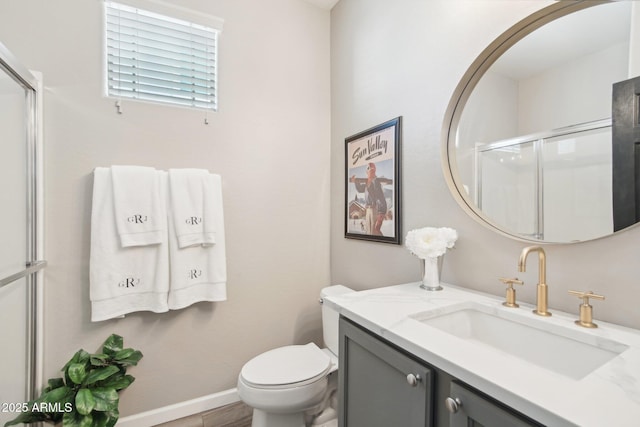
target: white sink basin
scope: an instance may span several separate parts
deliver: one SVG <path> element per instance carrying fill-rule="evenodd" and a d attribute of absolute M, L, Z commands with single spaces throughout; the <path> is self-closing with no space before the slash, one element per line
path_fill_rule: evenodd
<path fill-rule="evenodd" d="M 478 345 L 513 356 L 554 372 L 577 380 L 582 378 L 627 349 L 626 345 L 586 333 L 577 326 L 564 326 L 548 320 L 551 318 L 537 318 L 533 313 L 474 303 L 456 304 L 443 310 L 437 310 L 415 314 L 410 317 L 424 324 Z"/>

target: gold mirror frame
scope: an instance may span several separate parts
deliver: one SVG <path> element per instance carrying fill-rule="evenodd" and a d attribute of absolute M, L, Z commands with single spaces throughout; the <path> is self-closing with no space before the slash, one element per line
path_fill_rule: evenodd
<path fill-rule="evenodd" d="M 610 1 L 599 1 L 583 0 L 569 1 L 565 0 L 550 5 L 532 14 L 515 24 L 496 39 L 478 56 L 465 73 L 454 91 L 446 111 L 441 134 L 441 150 L 442 164 L 444 176 L 450 191 L 454 198 L 467 214 L 483 225 L 505 236 L 524 242 L 533 242 L 538 244 L 551 243 L 565 244 L 577 242 L 548 242 L 541 240 L 532 239 L 505 230 L 482 213 L 472 200 L 456 185 L 456 179 L 459 175 L 455 152 L 455 134 L 464 108 L 471 94 L 480 80 L 495 61 L 514 45 L 526 36 L 550 22 L 572 13 L 595 6 L 610 3 Z M 611 234 L 599 237 L 607 237 Z"/>

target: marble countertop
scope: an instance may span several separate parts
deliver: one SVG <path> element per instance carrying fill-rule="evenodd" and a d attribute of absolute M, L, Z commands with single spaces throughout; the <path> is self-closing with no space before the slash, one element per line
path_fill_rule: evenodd
<path fill-rule="evenodd" d="M 578 314 L 569 314 L 550 309 L 552 316 L 544 318 L 532 314 L 532 305 L 521 303 L 519 308 L 503 307 L 501 298 L 443 283 L 444 291 L 431 292 L 420 289 L 418 283 L 405 284 L 327 297 L 323 300 L 344 316 L 431 364 L 445 371 L 513 408 L 550 427 L 572 426 L 589 427 L 615 426 L 620 427 L 640 425 L 640 331 L 596 320 L 599 328 L 589 329 L 574 325 Z M 548 325 L 549 330 L 562 330 L 597 343 L 605 341 L 619 343 L 624 350 L 609 361 L 579 379 L 566 376 L 490 347 L 460 338 L 436 328 L 421 323 L 419 319 L 450 310 L 454 305 L 476 303 L 488 306 L 499 315 L 529 318 L 538 325 Z M 548 348 L 551 356 L 555 348 Z"/>

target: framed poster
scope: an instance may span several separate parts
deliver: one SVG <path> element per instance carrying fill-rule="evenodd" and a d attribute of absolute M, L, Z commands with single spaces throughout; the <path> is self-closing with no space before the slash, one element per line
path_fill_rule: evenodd
<path fill-rule="evenodd" d="M 396 244 L 401 244 L 400 167 L 401 116 L 345 139 L 346 150 L 345 161 L 345 237 Z"/>

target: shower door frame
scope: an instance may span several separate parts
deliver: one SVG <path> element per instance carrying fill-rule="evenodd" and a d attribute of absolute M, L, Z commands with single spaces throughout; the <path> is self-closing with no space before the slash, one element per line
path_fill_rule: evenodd
<path fill-rule="evenodd" d="M 26 198 L 27 218 L 27 248 L 25 269 L 7 277 L 0 277 L 0 286 L 4 286 L 24 277 L 27 288 L 27 317 L 26 321 L 27 347 L 26 398 L 34 399 L 42 382 L 42 338 L 43 324 L 42 307 L 43 269 L 47 263 L 44 259 L 43 233 L 44 229 L 43 208 L 43 173 L 42 78 L 38 73 L 32 73 L 20 63 L 17 58 L 0 42 L 0 70 L 5 72 L 15 81 L 25 89 L 26 111 L 26 124 L 27 164 L 25 165 L 27 178 Z"/>

